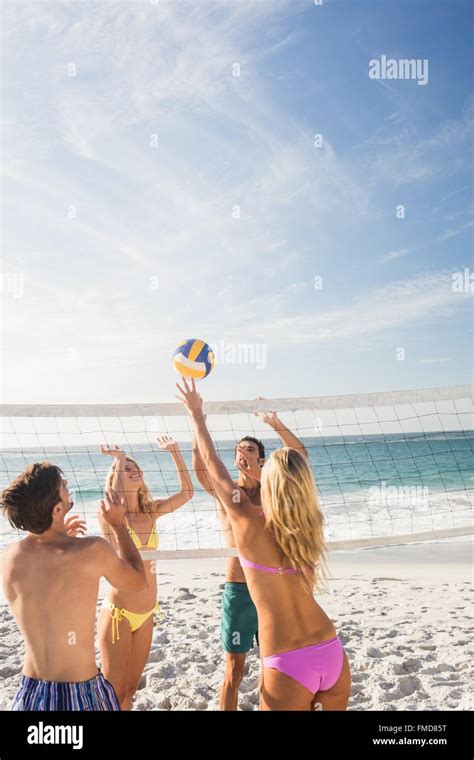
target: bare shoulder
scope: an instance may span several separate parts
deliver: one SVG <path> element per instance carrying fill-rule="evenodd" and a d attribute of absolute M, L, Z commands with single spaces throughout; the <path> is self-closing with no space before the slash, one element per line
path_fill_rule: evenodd
<path fill-rule="evenodd" d="M 99 535 L 90 536 L 82 537 L 78 539 L 83 545 L 91 550 L 95 549 L 100 550 L 104 548 L 109 546 L 107 540 L 103 537 Z"/>
<path fill-rule="evenodd" d="M 254 507 L 245 490 L 239 486 L 237 482 L 234 481 L 234 487 L 231 498 L 232 502 L 232 513 L 233 517 L 239 519 L 240 516 L 243 519 L 247 519 L 252 516 Z"/>
<path fill-rule="evenodd" d="M 0 554 L 0 574 L 3 574 L 11 562 L 12 557 L 15 551 L 13 547 L 17 545 L 17 541 L 15 544 L 9 544 L 3 548 Z"/>
<path fill-rule="evenodd" d="M 115 551 L 108 541 L 100 536 L 91 536 L 77 539 L 80 543 L 80 552 L 76 556 L 76 561 L 80 563 L 82 567 L 86 567 L 89 574 L 94 575 L 103 575 L 103 569 L 117 556 Z"/>
<path fill-rule="evenodd" d="M 0 554 L 0 562 L 5 563 L 3 564 L 9 563 L 12 561 L 26 549 L 27 540 L 26 538 L 21 540 L 10 543 L 5 546 Z"/>
<path fill-rule="evenodd" d="M 81 550 L 90 555 L 91 559 L 95 557 L 100 557 L 111 550 L 111 547 L 108 541 L 104 538 L 100 536 L 89 536 L 76 539 L 80 544 Z"/>
<path fill-rule="evenodd" d="M 22 562 L 24 562 L 24 549 L 25 539 L 6 545 L 0 553 L 0 576 L 5 579 L 9 573 L 15 572 L 15 568 Z"/>

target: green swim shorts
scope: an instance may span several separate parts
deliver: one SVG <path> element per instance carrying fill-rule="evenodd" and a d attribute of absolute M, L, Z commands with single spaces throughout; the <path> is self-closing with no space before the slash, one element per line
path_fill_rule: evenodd
<path fill-rule="evenodd" d="M 254 645 L 254 636 L 258 646 L 258 618 L 256 608 L 250 596 L 247 584 L 242 582 L 226 582 L 223 593 L 222 600 L 221 633 L 221 640 L 224 651 L 232 653 L 247 653 Z"/>

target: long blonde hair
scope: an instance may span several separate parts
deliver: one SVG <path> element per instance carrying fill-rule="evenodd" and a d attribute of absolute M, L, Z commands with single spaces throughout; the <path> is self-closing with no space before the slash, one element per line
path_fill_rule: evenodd
<path fill-rule="evenodd" d="M 153 511 L 153 507 L 154 501 L 151 493 L 143 478 L 143 471 L 136 461 L 127 455 L 126 460 L 136 466 L 140 474 L 143 483 L 138 490 L 138 503 L 139 511 L 149 513 Z M 112 487 L 113 478 L 116 471 L 116 462 L 115 459 L 107 475 L 106 482 L 106 488 L 108 489 Z M 126 500 L 126 495 L 124 492 L 124 496 Z"/>
<path fill-rule="evenodd" d="M 315 483 L 311 469 L 304 457 L 295 449 L 286 447 L 272 452 L 262 471 L 261 493 L 266 525 L 272 533 L 283 554 L 297 570 L 305 588 L 311 593 L 315 587 L 319 591 L 324 590 L 327 575 L 326 550 L 323 531 L 324 518 L 318 502 Z"/>

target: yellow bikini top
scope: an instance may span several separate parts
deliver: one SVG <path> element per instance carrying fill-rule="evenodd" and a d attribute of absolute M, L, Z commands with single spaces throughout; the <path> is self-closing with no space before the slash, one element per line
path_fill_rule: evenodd
<path fill-rule="evenodd" d="M 158 549 L 159 543 L 159 536 L 154 523 L 153 522 L 152 527 L 147 543 L 143 544 L 140 539 L 133 527 L 129 523 L 127 518 L 125 516 L 126 525 L 127 529 L 132 540 L 135 546 L 138 550 L 143 549 Z"/>

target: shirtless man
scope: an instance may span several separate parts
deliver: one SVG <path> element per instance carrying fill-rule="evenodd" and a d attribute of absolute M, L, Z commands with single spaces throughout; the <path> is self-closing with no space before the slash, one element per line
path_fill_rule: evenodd
<path fill-rule="evenodd" d="M 219 710 L 228 711 L 237 710 L 239 686 L 243 678 L 246 656 L 254 644 L 254 637 L 258 645 L 258 620 L 256 608 L 250 596 L 242 567 L 238 557 L 231 557 L 227 560 L 224 590 L 222 600 L 221 641 L 226 657 L 225 675 L 220 694 Z M 265 462 L 265 450 L 262 442 L 252 436 L 244 436 L 235 447 L 235 465 L 239 471 L 238 478 L 234 481 L 246 494 L 253 504 L 260 507 L 260 472 Z M 193 468 L 200 485 L 216 499 L 221 524 L 226 545 L 232 548 L 237 547 L 227 513 L 217 496 L 211 479 L 204 465 L 195 440 L 193 440 Z M 258 418 L 271 427 L 280 438 L 284 445 L 298 450 L 307 459 L 307 452 L 302 441 L 287 428 L 274 412 L 255 414 Z"/>
<path fill-rule="evenodd" d="M 0 508 L 13 527 L 28 532 L 26 538 L 8 545 L 2 553 L 0 570 L 5 594 L 25 643 L 25 656 L 20 687 L 12 703 L 12 710 L 95 710 L 102 711 L 121 710 L 112 685 L 103 677 L 95 662 L 94 635 L 99 582 L 103 575 L 113 586 L 126 591 L 140 591 L 146 583 L 144 565 L 124 524 L 125 507 L 114 491 L 109 490 L 100 504 L 100 514 L 110 527 L 117 541 L 118 553 L 101 537 L 78 538 L 85 525 L 76 518 L 65 518 L 73 504 L 62 470 L 48 462 L 30 464 L 1 494 Z"/>

